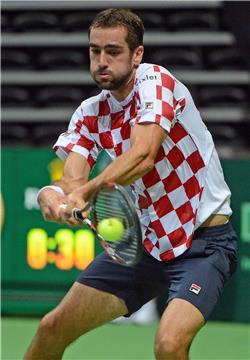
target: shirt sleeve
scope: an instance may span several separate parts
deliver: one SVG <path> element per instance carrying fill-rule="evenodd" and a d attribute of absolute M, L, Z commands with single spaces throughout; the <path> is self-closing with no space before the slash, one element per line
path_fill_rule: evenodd
<path fill-rule="evenodd" d="M 175 80 L 167 70 L 157 65 L 150 65 L 137 79 L 138 91 L 138 95 L 140 103 L 140 108 L 137 114 L 136 123 L 155 123 L 159 125 L 168 132 L 169 132 L 175 121 L 174 100 L 174 96 Z"/>
<path fill-rule="evenodd" d="M 68 155 L 71 151 L 78 153 L 84 156 L 87 160 L 89 164 L 92 168 L 96 161 L 99 151 L 95 142 L 91 135 L 87 125 L 90 119 L 83 115 L 83 111 L 80 105 L 73 115 L 70 121 L 69 125 L 68 130 L 60 135 L 56 143 L 54 144 L 53 149 L 61 160 L 65 161 Z M 92 121 L 95 121 L 94 116 Z"/>

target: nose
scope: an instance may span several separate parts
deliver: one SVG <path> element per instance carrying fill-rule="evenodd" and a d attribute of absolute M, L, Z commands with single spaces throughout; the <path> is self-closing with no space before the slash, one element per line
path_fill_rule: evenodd
<path fill-rule="evenodd" d="M 100 53 L 99 62 L 100 67 L 104 68 L 107 67 L 108 63 L 107 65 L 107 58 L 105 53 L 103 49 Z"/>

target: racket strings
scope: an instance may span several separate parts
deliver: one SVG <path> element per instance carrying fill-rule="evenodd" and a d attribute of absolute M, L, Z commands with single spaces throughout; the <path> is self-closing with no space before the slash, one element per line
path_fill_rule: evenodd
<path fill-rule="evenodd" d="M 123 195 L 119 191 L 111 190 L 107 189 L 106 191 L 102 191 L 96 198 L 95 205 L 95 211 L 94 218 L 96 225 L 105 219 L 109 218 L 114 217 L 118 219 L 123 222 L 125 230 L 122 237 L 119 241 L 115 242 L 108 242 L 108 246 L 115 251 L 118 256 L 120 255 L 123 258 L 128 259 L 136 254 L 138 249 L 137 234 L 135 230 L 134 218 L 131 216 L 131 212 L 130 207 Z"/>

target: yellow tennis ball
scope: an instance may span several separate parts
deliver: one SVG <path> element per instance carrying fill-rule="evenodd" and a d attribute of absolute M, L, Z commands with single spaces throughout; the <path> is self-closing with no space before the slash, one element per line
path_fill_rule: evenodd
<path fill-rule="evenodd" d="M 122 222 L 117 218 L 112 217 L 114 218 L 110 218 L 104 219 L 99 223 L 97 227 L 98 233 L 102 236 L 104 240 L 107 240 L 113 242 L 120 240 L 122 238 L 124 231 L 124 226 Z"/>

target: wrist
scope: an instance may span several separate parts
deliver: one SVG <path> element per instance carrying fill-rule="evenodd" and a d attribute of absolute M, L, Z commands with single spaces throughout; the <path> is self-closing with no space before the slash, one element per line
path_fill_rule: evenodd
<path fill-rule="evenodd" d="M 102 181 L 98 181 L 100 180 L 99 177 L 97 177 L 93 179 L 86 183 L 83 187 L 78 190 L 80 190 L 79 195 L 84 201 L 88 201 L 92 194 L 95 192 L 96 188 L 100 186 L 103 182 Z"/>
<path fill-rule="evenodd" d="M 39 201 L 39 197 L 42 191 L 46 189 L 50 189 L 55 191 L 56 192 L 60 193 L 61 195 L 65 195 L 65 194 L 62 188 L 58 186 L 52 185 L 48 185 L 43 187 L 38 191 L 37 196 L 37 202 L 39 202 L 38 199 Z"/>

